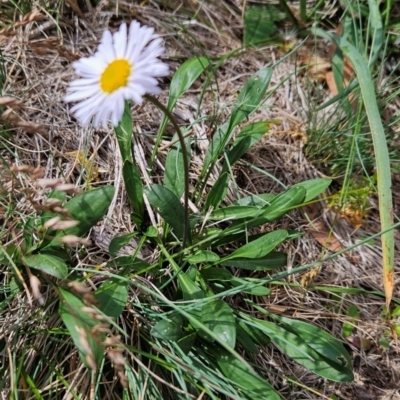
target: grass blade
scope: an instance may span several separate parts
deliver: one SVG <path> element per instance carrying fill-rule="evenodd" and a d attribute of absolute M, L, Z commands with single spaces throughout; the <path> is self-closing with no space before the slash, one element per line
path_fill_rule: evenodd
<path fill-rule="evenodd" d="M 394 232 L 390 229 L 393 225 L 393 209 L 391 187 L 391 174 L 389 154 L 385 134 L 376 100 L 376 94 L 374 88 L 374 84 L 367 64 L 357 49 L 353 46 L 345 39 L 334 34 L 328 33 L 315 27 L 312 32 L 318 36 L 332 40 L 343 52 L 352 64 L 358 79 L 364 104 L 370 127 L 372 136 L 377 170 L 377 180 L 379 204 L 379 211 L 381 223 L 381 230 L 385 232 L 381 235 L 383 256 L 383 280 L 386 299 L 386 305 L 388 310 L 392 298 L 394 281 Z"/>

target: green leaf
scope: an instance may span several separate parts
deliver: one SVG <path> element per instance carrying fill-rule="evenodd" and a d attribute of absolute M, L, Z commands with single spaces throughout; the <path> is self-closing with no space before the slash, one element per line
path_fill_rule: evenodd
<path fill-rule="evenodd" d="M 266 207 L 266 206 L 270 204 L 272 200 L 276 197 L 274 194 L 266 193 L 262 193 L 264 194 L 260 194 L 248 196 L 242 198 L 234 202 L 231 206 L 254 206 L 260 208 Z"/>
<path fill-rule="evenodd" d="M 151 205 L 156 208 L 157 211 L 167 223 L 171 226 L 175 233 L 179 238 L 183 238 L 184 224 L 183 226 L 184 216 L 184 208 L 180 201 L 173 192 L 163 186 L 156 184 L 152 184 L 150 188 L 146 188 L 145 191 L 147 197 Z"/>
<path fill-rule="evenodd" d="M 343 344 L 333 336 L 327 332 L 311 324 L 298 320 L 275 315 L 272 317 L 277 320 L 292 330 L 292 332 L 296 334 L 304 340 L 309 346 L 322 355 L 332 361 L 342 366 L 349 368 L 351 367 L 351 359 Z"/>
<path fill-rule="evenodd" d="M 237 332 L 237 340 L 242 346 L 245 349 L 246 353 L 255 354 L 259 354 L 259 351 L 256 345 L 250 336 L 245 329 L 244 330 L 238 322 L 236 326 Z"/>
<path fill-rule="evenodd" d="M 260 214 L 260 210 L 258 207 L 248 206 L 229 206 L 219 209 L 215 210 L 209 215 L 206 218 L 210 220 L 234 220 L 244 218 L 249 218 L 254 217 Z"/>
<path fill-rule="evenodd" d="M 258 328 L 252 325 L 247 325 L 244 320 L 239 320 L 238 325 L 244 330 L 254 343 L 262 347 L 269 346 L 271 342 L 271 339 L 266 335 Z"/>
<path fill-rule="evenodd" d="M 217 254 L 211 251 L 207 250 L 202 250 L 191 256 L 187 259 L 189 263 L 194 264 L 219 261 L 220 257 Z"/>
<path fill-rule="evenodd" d="M 391 183 L 391 167 L 387 141 L 377 102 L 377 97 L 374 88 L 374 83 L 366 63 L 359 51 L 345 39 L 317 28 L 312 28 L 312 33 L 331 40 L 339 47 L 352 64 L 357 76 L 360 87 L 365 110 L 367 115 L 373 141 L 377 175 L 377 190 L 379 202 L 379 213 L 381 225 L 381 231 L 384 232 L 381 237 L 382 242 L 383 276 L 387 307 L 389 307 L 393 293 L 394 271 L 394 233 L 392 228 L 394 223 L 393 218 L 393 209 Z"/>
<path fill-rule="evenodd" d="M 167 155 L 165 163 L 164 186 L 168 189 L 172 191 L 178 198 L 181 198 L 184 192 L 185 185 L 184 162 L 181 145 L 177 134 L 175 134 L 171 141 L 176 143 L 172 146 Z M 190 136 L 185 141 L 188 157 L 190 157 Z"/>
<path fill-rule="evenodd" d="M 179 339 L 177 343 L 182 350 L 185 354 L 188 354 L 192 348 L 197 337 L 197 332 L 194 332 L 190 334 L 183 337 Z"/>
<path fill-rule="evenodd" d="M 258 258 L 262 257 L 266 255 L 270 252 L 278 245 L 285 240 L 289 233 L 285 230 L 277 230 L 272 232 L 268 233 L 253 241 L 244 245 L 223 259 L 223 262 L 230 260 L 234 258 Z"/>
<path fill-rule="evenodd" d="M 123 163 L 124 165 L 126 161 L 132 161 L 131 149 L 132 147 L 132 139 L 133 127 L 131 111 L 130 106 L 130 102 L 125 100 L 125 106 L 123 115 L 121 120 L 118 126 L 114 127 L 115 132 L 119 146 Z"/>
<path fill-rule="evenodd" d="M 113 186 L 102 186 L 102 187 L 94 189 L 78 195 L 71 199 L 65 204 L 64 208 L 68 210 L 72 219 L 80 222 L 77 226 L 62 231 L 58 231 L 55 237 L 51 241 L 48 246 L 60 245 L 60 236 L 69 235 L 74 235 L 80 237 L 87 233 L 106 213 L 114 195 L 115 190 Z"/>
<path fill-rule="evenodd" d="M 379 3 L 375 0 L 368 0 L 369 15 L 368 22 L 370 26 L 370 30 L 372 34 L 371 54 L 369 58 L 368 67 L 373 68 L 380 54 L 382 47 L 386 41 L 384 28 L 383 26 L 381 13 L 379 7 Z"/>
<path fill-rule="evenodd" d="M 268 66 L 256 72 L 246 83 L 240 93 L 232 111 L 230 119 L 217 129 L 209 145 L 205 158 L 202 173 L 203 175 L 207 171 L 211 163 L 214 163 L 218 158 L 232 137 L 233 129 L 259 107 L 260 103 L 264 96 L 272 75 L 272 70 Z"/>
<path fill-rule="evenodd" d="M 250 294 L 256 296 L 266 296 L 271 294 L 271 290 L 270 289 L 263 286 L 259 286 L 251 287 L 255 282 L 259 282 L 259 280 L 251 281 L 251 278 L 243 279 L 237 277 L 233 277 L 230 281 L 230 282 L 234 288 L 235 287 L 244 286 L 244 287 L 241 292 L 241 293 L 245 293 Z"/>
<path fill-rule="evenodd" d="M 260 377 L 251 369 L 249 365 L 244 363 L 233 356 L 221 350 L 215 354 L 216 360 L 219 367 L 224 375 L 238 386 L 246 397 L 252 400 L 281 400 L 280 396 L 266 380 Z"/>
<path fill-rule="evenodd" d="M 251 114 L 259 108 L 259 105 L 265 94 L 272 76 L 272 69 L 268 67 L 264 67 L 251 76 L 245 84 L 238 97 L 231 115 L 230 122 L 230 126 L 236 126 Z"/>
<path fill-rule="evenodd" d="M 126 281 L 118 280 L 111 278 L 102 283 L 95 293 L 95 297 L 99 304 L 98 308 L 106 315 L 113 318 L 118 318 L 122 313 L 124 309 L 128 299 L 128 289 Z"/>
<path fill-rule="evenodd" d="M 28 267 L 36 269 L 46 273 L 60 279 L 65 279 L 68 274 L 68 268 L 65 262 L 61 258 L 48 254 L 35 254 L 23 258 L 23 261 Z"/>
<path fill-rule="evenodd" d="M 231 308 L 223 301 L 219 299 L 216 299 L 203 305 L 201 322 L 215 334 L 221 342 L 222 342 L 233 348 L 235 347 L 236 339 L 236 322 Z"/>
<path fill-rule="evenodd" d="M 267 271 L 283 267 L 287 264 L 287 255 L 284 253 L 274 251 L 262 257 L 256 258 L 236 258 L 232 260 L 228 260 L 221 263 L 222 265 L 232 267 L 249 270 Z"/>
<path fill-rule="evenodd" d="M 200 273 L 204 280 L 207 281 L 230 281 L 233 277 L 233 276 L 230 272 L 223 268 L 211 267 L 210 268 L 206 268 L 201 270 Z"/>
<path fill-rule="evenodd" d="M 246 316 L 245 318 L 250 320 L 254 323 L 259 326 L 262 331 L 269 336 L 278 348 L 284 353 L 306 368 L 320 376 L 338 382 L 351 382 L 354 378 L 351 370 L 347 364 L 347 361 L 343 360 L 343 364 L 339 364 L 337 359 L 332 360 L 326 356 L 314 350 L 311 346 L 311 340 L 318 340 L 313 334 L 311 338 L 307 338 L 307 342 L 297 334 L 292 333 L 291 331 L 268 321 L 262 321 Z M 320 349 L 321 340 L 314 346 Z M 323 337 L 322 342 L 325 340 Z"/>
<path fill-rule="evenodd" d="M 178 69 L 174 74 L 170 84 L 170 90 L 169 95 L 168 104 L 167 108 L 171 111 L 175 105 L 179 97 L 189 89 L 192 85 L 210 64 L 210 60 L 206 57 L 195 57 L 184 62 Z"/>
<path fill-rule="evenodd" d="M 228 170 L 228 163 L 231 166 L 243 156 L 252 146 L 268 132 L 270 123 L 267 121 L 262 121 L 253 123 L 247 126 L 239 133 L 227 155 L 228 162 L 225 162 L 222 171 L 223 172 Z"/>
<path fill-rule="evenodd" d="M 208 210 L 210 207 L 217 208 L 225 198 L 228 189 L 229 177 L 226 172 L 219 176 L 219 177 L 214 184 L 209 192 L 204 205 L 204 210 Z"/>
<path fill-rule="evenodd" d="M 183 296 L 184 301 L 193 300 L 204 298 L 204 294 L 203 292 L 196 284 L 186 273 L 182 272 L 181 271 L 178 275 L 178 279 Z"/>
<path fill-rule="evenodd" d="M 55 199 L 60 200 L 60 203 L 64 201 L 66 197 L 66 193 L 55 190 L 54 190 L 49 193 L 49 194 L 47 198 L 50 199 Z M 57 214 L 52 211 L 45 211 L 41 216 L 41 225 L 43 226 L 45 222 L 57 215 Z"/>
<path fill-rule="evenodd" d="M 352 323 L 348 322 L 344 322 L 342 328 L 342 334 L 344 338 L 348 338 L 351 335 L 355 328 L 355 322 Z M 356 305 L 352 304 L 348 309 L 346 314 L 352 318 L 357 319 L 359 318 L 359 313 L 358 309 Z"/>
<path fill-rule="evenodd" d="M 316 178 L 318 179 L 313 179 L 301 182 L 297 184 L 296 183 L 296 187 L 303 187 L 306 191 L 306 195 L 303 201 L 306 203 L 313 199 L 325 191 L 330 185 L 332 181 L 331 179 L 321 178 Z"/>
<path fill-rule="evenodd" d="M 269 222 L 271 222 L 279 218 L 284 215 L 297 206 L 301 205 L 304 201 L 306 194 L 305 188 L 299 185 L 291 187 L 284 192 L 277 196 L 271 201 L 270 205 L 266 207 L 261 217 L 262 218 Z"/>
<path fill-rule="evenodd" d="M 123 247 L 129 243 L 133 238 L 137 236 L 137 232 L 131 232 L 133 233 L 129 233 L 115 237 L 112 239 L 109 245 L 109 252 L 111 256 L 111 257 L 115 257 L 122 247 Z"/>
<path fill-rule="evenodd" d="M 187 91 L 204 71 L 211 63 L 207 57 L 195 57 L 184 62 L 175 73 L 171 81 L 169 96 L 167 107 L 169 111 L 172 111 L 179 97 Z M 158 149 L 162 136 L 168 122 L 168 118 L 165 114 L 157 134 L 157 139 L 154 148 Z M 151 159 L 153 161 L 155 157 L 155 153 L 153 152 Z"/>
<path fill-rule="evenodd" d="M 125 161 L 123 165 L 123 177 L 127 194 L 130 202 L 138 217 L 142 220 L 144 211 L 143 186 L 140 173 L 136 165 L 129 161 Z"/>
<path fill-rule="evenodd" d="M 129 271 L 127 272 L 133 271 L 137 273 L 138 274 L 149 269 L 150 265 L 149 263 L 136 257 L 128 256 L 123 256 L 116 258 L 108 263 L 113 269 L 115 266 L 124 268 L 124 270 Z"/>
<path fill-rule="evenodd" d="M 106 347 L 101 343 L 105 340 L 105 335 L 100 333 L 94 333 L 93 328 L 100 323 L 90 315 L 82 310 L 85 306 L 79 298 L 65 290 L 58 288 L 61 299 L 59 309 L 59 313 L 63 322 L 68 330 L 75 345 L 79 351 L 80 356 L 84 364 L 89 368 L 95 369 L 101 362 L 103 358 L 103 353 Z"/>
<path fill-rule="evenodd" d="M 285 18 L 284 14 L 279 11 L 276 7 L 270 4 L 247 4 L 244 13 L 244 46 L 254 46 L 269 42 L 274 35 L 277 35 L 277 27 L 275 22 Z"/>
<path fill-rule="evenodd" d="M 306 191 L 303 187 L 295 185 L 284 192 L 274 197 L 269 204 L 265 206 L 263 211 L 259 215 L 259 216 L 247 222 L 244 228 L 242 221 L 235 221 L 230 227 L 226 229 L 226 234 L 239 233 L 249 229 L 275 220 L 289 212 L 292 209 L 302 204 L 303 204 L 306 195 Z"/>
<path fill-rule="evenodd" d="M 49 255 L 54 256 L 64 261 L 68 264 L 71 260 L 71 258 L 67 251 L 64 248 L 60 247 L 51 247 L 41 250 L 40 254 L 45 255 Z"/>
<path fill-rule="evenodd" d="M 155 337 L 163 340 L 167 340 L 176 341 L 182 338 L 183 334 L 183 329 L 182 331 L 183 323 L 182 317 L 178 314 L 173 314 L 167 319 L 163 319 L 156 323 L 151 330 L 151 335 Z"/>

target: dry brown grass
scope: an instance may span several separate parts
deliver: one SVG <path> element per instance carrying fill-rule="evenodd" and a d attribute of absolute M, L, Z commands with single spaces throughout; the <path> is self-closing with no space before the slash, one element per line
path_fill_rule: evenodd
<path fill-rule="evenodd" d="M 164 2 L 163 8 L 154 1 L 145 1 L 141 4 L 128 1 L 109 2 L 103 0 L 97 8 L 88 9 L 85 2 L 65 1 L 56 19 L 36 4 L 34 13 L 24 19 L 12 12 L 11 4 L 3 1 L 1 14 L 10 18 L 3 23 L 13 28 L 0 31 L 0 41 L 7 74 L 2 96 L 11 96 L 21 101 L 6 103 L 2 124 L 12 136 L 3 140 L 1 151 L 2 204 L 0 218 L 4 218 L 7 211 L 4 205 L 12 198 L 14 219 L 25 218 L 35 211 L 26 201 L 24 189 L 32 183 L 28 175 L 19 174 L 11 196 L 6 186 L 11 179 L 10 166 L 27 166 L 40 169 L 43 178 L 62 178 L 63 182 L 85 187 L 112 184 L 119 190 L 105 220 L 91 235 L 94 244 L 82 258 L 77 254 L 77 266 L 93 266 L 102 262 L 104 251 L 111 237 L 135 229 L 129 217 L 129 207 L 122 187 L 121 166 L 117 144 L 111 128 L 95 130 L 80 127 L 71 115 L 62 100 L 67 85 L 74 78 L 70 62 L 93 52 L 104 29 L 114 29 L 123 21 L 135 19 L 152 26 L 165 38 L 167 53 L 164 60 L 173 70 L 190 56 L 205 53 L 211 56 L 220 56 L 241 48 L 243 2 L 239 0 L 202 3 L 187 0 Z M 287 399 L 315 399 L 335 393 L 340 399 L 399 399 L 400 358 L 393 340 L 388 351 L 379 346 L 378 341 L 388 326 L 381 316 L 384 299 L 377 296 L 359 294 L 344 296 L 337 304 L 327 292 L 311 289 L 313 285 L 330 285 L 381 291 L 381 252 L 378 239 L 321 264 L 313 277 L 309 276 L 310 289 L 301 286 L 302 276 L 294 275 L 288 279 L 289 285 L 273 287 L 271 296 L 262 300 L 261 305 L 275 312 L 313 322 L 340 338 L 342 322 L 348 319 L 345 312 L 349 304 L 356 304 L 360 312 L 356 334 L 370 342 L 369 350 L 345 340 L 352 354 L 356 379 L 354 383 L 345 385 L 328 383 L 303 369 L 273 348 L 264 349 L 256 361 L 268 371 L 272 368 L 278 375 L 265 373 Z M 304 139 L 290 133 L 304 131 L 306 117 L 303 78 L 294 74 L 296 58 L 291 56 L 275 68 L 270 87 L 280 86 L 251 120 L 276 119 L 281 121 L 272 134 L 261 141 L 244 159 L 261 169 L 263 174 L 242 164 L 236 169 L 237 181 L 243 193 L 281 192 L 282 188 L 269 174 L 287 185 L 323 175 L 306 158 L 303 151 Z M 205 95 L 199 114 L 202 119 L 193 132 L 199 139 L 197 152 L 192 161 L 191 179 L 195 180 L 207 145 L 207 133 L 213 130 L 215 121 L 223 119 L 247 78 L 263 66 L 272 65 L 283 55 L 275 46 L 267 46 L 256 50 L 241 51 L 222 65 Z M 29 289 L 25 289 L 13 302 L 2 322 L 1 335 L 10 346 L 23 346 L 13 336 L 15 323 L 26 329 L 55 328 L 61 325 L 59 317 L 43 318 L 55 311 L 53 301 L 44 308 L 26 306 Z M 148 181 L 159 182 L 165 155 L 161 150 L 156 168 L 149 174 L 145 168 L 161 118 L 161 113 L 146 103 L 134 108 L 135 146 L 143 154 L 142 172 L 146 172 Z M 379 231 L 378 217 L 374 211 L 370 213 L 361 228 L 355 231 L 349 223 L 320 204 L 318 219 L 324 221 L 344 248 Z M 317 261 L 327 253 L 309 232 L 282 247 L 289 256 L 289 268 Z M 89 396 L 91 390 L 89 373 L 81 366 L 74 370 L 77 354 L 72 352 L 68 360 L 57 360 L 57 353 L 66 354 L 62 345 L 55 353 L 47 349 L 49 361 L 60 366 L 68 362 L 71 375 L 65 377 L 73 387 Z M 196 120 L 197 103 L 202 87 L 199 82 L 178 103 L 174 113 L 185 125 Z M 275 225 L 306 232 L 309 223 L 303 212 L 297 211 Z M 41 335 L 36 337 L 19 336 L 18 340 L 30 340 L 32 348 L 46 349 L 47 336 Z M 5 229 L 2 235 L 3 245 L 15 240 L 15 229 Z M 33 351 L 26 356 L 25 369 L 29 371 L 36 357 Z M 400 298 L 399 283 L 400 267 L 398 258 L 395 297 Z M 51 300 L 51 289 L 42 288 L 42 295 L 46 301 Z M 165 101 L 168 87 L 167 77 L 162 84 L 165 89 L 159 100 Z M 302 385 L 292 385 L 286 378 L 293 376 Z M 399 191 L 394 190 L 397 210 L 400 205 Z M 112 393 L 114 385 L 110 383 L 107 390 Z M 319 392 L 313 393 L 304 387 L 314 388 Z M 4 283 L 8 274 L 3 267 Z M 4 352 L 2 358 L 12 362 Z M 397 252 L 400 239 L 397 234 Z M 37 319 L 29 318 L 35 312 Z"/>

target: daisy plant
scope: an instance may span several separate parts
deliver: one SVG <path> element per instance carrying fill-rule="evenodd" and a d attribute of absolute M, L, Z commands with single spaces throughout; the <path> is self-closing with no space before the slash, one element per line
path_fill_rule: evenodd
<path fill-rule="evenodd" d="M 100 44 L 94 55 L 87 58 L 83 58 L 73 63 L 74 71 L 81 77 L 70 83 L 64 102 L 78 102 L 70 110 L 82 125 L 86 125 L 92 122 L 94 128 L 106 125 L 110 120 L 114 126 L 123 162 L 123 174 L 127 189 L 131 186 L 127 181 L 135 180 L 134 190 L 128 190 L 128 196 L 136 212 L 136 222 L 141 223 L 143 211 L 143 194 L 141 189 L 139 172 L 135 166 L 132 151 L 132 118 L 130 110 L 130 103 L 141 104 L 144 96 L 162 110 L 170 119 L 177 132 L 179 139 L 183 143 L 183 137 L 179 127 L 167 108 L 151 95 L 161 93 L 157 78 L 169 75 L 169 66 L 157 58 L 166 51 L 162 45 L 162 40 L 151 27 L 141 26 L 139 22 L 133 21 L 128 28 L 125 23 L 121 24 L 119 30 L 112 34 L 109 30 L 104 31 Z M 184 233 L 183 248 L 188 235 L 188 159 L 185 155 L 185 194 Z M 184 145 L 182 152 L 186 153 Z"/>
<path fill-rule="evenodd" d="M 158 59 L 164 52 L 161 38 L 150 28 L 133 21 L 128 28 L 125 23 L 113 34 L 106 30 L 95 55 L 73 63 L 74 71 L 82 77 L 70 83 L 65 101 L 77 103 L 70 109 L 80 123 L 98 127 L 111 122 L 114 126 L 122 157 L 125 187 L 135 212 L 133 216 L 140 232 L 131 232 L 113 238 L 109 245 L 110 269 L 119 271 L 100 285 L 94 294 L 99 310 L 115 320 L 121 316 L 129 300 L 128 289 L 133 284 L 144 296 L 130 305 L 141 317 L 140 336 L 147 349 L 156 349 L 157 357 L 140 350 L 139 354 L 149 358 L 160 375 L 168 355 L 173 354 L 168 369 L 187 363 L 188 368 L 181 368 L 184 380 L 199 397 L 203 391 L 212 397 L 216 391 L 239 399 L 239 392 L 253 399 L 280 399 L 279 395 L 269 383 L 259 376 L 237 351 L 238 344 L 249 353 L 258 354 L 258 348 L 272 340 L 279 349 L 305 367 L 325 378 L 342 382 L 353 379 L 348 353 L 338 340 L 313 325 L 273 315 L 261 310 L 265 317 L 260 319 L 238 312 L 228 299 L 240 293 L 247 305 L 254 311 L 260 311 L 252 300 L 254 296 L 265 296 L 271 293 L 267 285 L 313 266 L 309 265 L 277 273 L 270 272 L 286 265 L 286 254 L 273 251 L 283 241 L 298 237 L 300 233 L 284 230 L 254 230 L 279 218 L 294 208 L 302 206 L 323 192 L 331 182 L 327 179 L 316 179 L 294 185 L 277 195 L 267 193 L 243 197 L 236 191 L 237 201 L 227 205 L 227 192 L 235 188 L 232 166 L 239 161 L 249 148 L 268 133 L 270 121 L 248 122 L 248 118 L 264 103 L 272 73 L 272 68 L 264 67 L 249 78 L 238 95 L 230 114 L 216 129 L 209 141 L 198 180 L 194 181 L 191 199 L 197 211 L 188 217 L 190 136 L 184 135 L 171 114 L 176 102 L 211 64 L 207 57 L 196 57 L 185 62 L 177 69 L 171 81 L 167 106 L 163 106 L 153 95 L 161 92 L 156 79 L 168 75 L 169 67 Z M 130 102 L 140 104 L 145 97 L 164 112 L 165 117 L 160 126 L 153 156 L 169 118 L 176 130 L 165 163 L 164 185 L 153 184 L 143 189 L 140 173 L 136 166 L 132 146 L 132 120 Z M 83 347 L 80 332 L 87 332 L 90 337 L 93 329 L 89 318 L 77 317 L 76 308 L 83 303 L 69 292 L 63 291 L 60 313 L 86 364 L 93 368 L 105 350 L 117 367 L 115 354 L 104 348 L 105 338 L 94 338 L 91 343 L 91 353 Z M 162 236 L 152 225 L 144 230 L 144 193 L 149 203 L 166 222 Z M 137 257 L 144 242 L 155 249 L 158 259 L 151 264 Z M 136 235 L 142 235 L 132 256 L 119 256 L 120 249 Z M 218 369 L 220 382 L 208 376 L 210 368 L 203 364 L 204 354 L 208 357 L 214 369 Z M 142 280 L 134 278 L 145 274 L 153 274 L 151 286 L 144 285 Z M 203 371 L 198 374 L 190 373 L 193 362 Z M 135 344 L 125 347 L 136 353 Z M 87 212 L 83 209 L 76 219 Z M 180 203 L 184 194 L 184 206 Z"/>

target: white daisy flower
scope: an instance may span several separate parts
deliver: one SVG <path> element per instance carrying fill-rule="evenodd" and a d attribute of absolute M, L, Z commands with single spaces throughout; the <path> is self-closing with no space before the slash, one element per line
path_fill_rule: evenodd
<path fill-rule="evenodd" d="M 168 75 L 169 71 L 168 66 L 157 58 L 166 50 L 161 45 L 162 39 L 154 33 L 154 29 L 146 26 L 142 26 L 136 21 L 132 21 L 129 27 L 129 33 L 125 22 L 120 26 L 119 30 L 112 35 L 108 30 L 104 32 L 97 52 L 92 56 L 78 60 L 72 64 L 75 71 L 82 78 L 71 82 L 67 90 L 67 94 L 64 98 L 65 102 L 80 101 L 72 107 L 71 111 L 82 125 L 87 125 L 94 116 L 93 127 L 104 126 L 110 119 L 114 126 L 118 126 L 123 114 L 125 100 L 129 99 L 138 104 L 142 103 L 142 96 L 147 93 L 156 94 L 161 91 L 156 78 Z"/>

